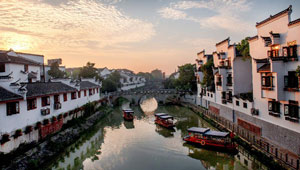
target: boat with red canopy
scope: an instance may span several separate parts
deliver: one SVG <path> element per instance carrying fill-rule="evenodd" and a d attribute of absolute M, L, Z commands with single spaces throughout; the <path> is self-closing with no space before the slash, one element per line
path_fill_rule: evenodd
<path fill-rule="evenodd" d="M 236 150 L 237 145 L 233 142 L 233 139 L 234 135 L 230 133 L 227 132 L 213 131 L 208 128 L 205 128 L 193 127 L 188 129 L 188 135 L 183 138 L 183 140 L 188 142 L 196 144 L 200 144 L 202 146 L 207 146 L 214 147 L 231 150 Z"/>
<path fill-rule="evenodd" d="M 123 118 L 128 121 L 132 121 L 134 118 L 133 113 L 134 115 L 134 111 L 130 109 L 123 109 Z"/>
<path fill-rule="evenodd" d="M 173 117 L 165 113 L 156 113 L 155 116 L 155 123 L 160 125 L 166 128 L 173 128 L 175 126 L 173 121 L 174 119 Z"/>

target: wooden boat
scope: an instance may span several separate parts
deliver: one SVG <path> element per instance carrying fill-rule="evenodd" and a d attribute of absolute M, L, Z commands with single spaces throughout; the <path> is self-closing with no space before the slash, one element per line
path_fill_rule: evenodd
<path fill-rule="evenodd" d="M 200 144 L 201 146 L 205 146 L 222 149 L 231 150 L 236 150 L 237 145 L 233 142 L 233 139 L 234 135 L 227 132 L 213 131 L 208 128 L 205 128 L 193 127 L 188 129 L 188 136 L 186 136 L 182 139 L 185 141 L 196 144 Z"/>
<path fill-rule="evenodd" d="M 173 117 L 165 113 L 158 113 L 156 114 L 155 115 L 155 123 L 160 125 L 166 128 L 173 128 L 175 126 L 173 121 L 174 119 Z"/>
<path fill-rule="evenodd" d="M 134 118 L 133 113 L 134 115 L 134 111 L 130 109 L 123 109 L 123 118 L 128 121 L 132 121 Z"/>

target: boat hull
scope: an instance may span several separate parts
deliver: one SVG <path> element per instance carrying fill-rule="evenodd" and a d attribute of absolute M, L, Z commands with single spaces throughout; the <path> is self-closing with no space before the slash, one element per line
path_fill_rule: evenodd
<path fill-rule="evenodd" d="M 155 123 L 163 127 L 172 129 L 173 127 L 174 129 L 175 125 L 170 123 L 166 123 L 160 120 L 155 120 Z"/>
<path fill-rule="evenodd" d="M 191 136 L 187 136 L 183 138 L 184 141 L 194 144 L 200 145 L 202 147 L 211 147 L 211 148 L 224 150 L 235 151 L 237 147 L 238 146 L 234 143 L 227 143 L 219 142 L 214 140 L 210 140 L 198 138 L 190 137 Z"/>

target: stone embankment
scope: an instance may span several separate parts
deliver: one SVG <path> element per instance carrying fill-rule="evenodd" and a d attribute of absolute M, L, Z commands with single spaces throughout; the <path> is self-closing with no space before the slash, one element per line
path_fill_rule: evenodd
<path fill-rule="evenodd" d="M 106 111 L 99 111 L 95 113 L 86 119 L 82 118 L 78 118 L 68 122 L 67 127 L 63 130 L 47 138 L 41 143 L 37 145 L 32 149 L 22 154 L 17 157 L 13 158 L 12 162 L 6 167 L 2 169 L 7 170 L 14 170 L 19 169 L 17 170 L 34 169 L 41 169 L 41 165 L 45 166 L 46 165 L 50 164 L 49 160 L 51 160 L 61 153 L 66 149 L 66 146 L 68 146 L 78 139 L 79 139 L 81 135 L 85 133 L 91 128 L 105 115 L 110 111 L 104 110 Z"/>

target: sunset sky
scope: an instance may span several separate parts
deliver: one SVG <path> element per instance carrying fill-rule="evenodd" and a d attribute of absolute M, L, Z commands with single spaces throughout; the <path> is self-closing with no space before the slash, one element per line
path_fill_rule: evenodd
<path fill-rule="evenodd" d="M 11 48 L 18 51 L 40 54 L 44 55 L 45 59 L 56 58 L 63 58 L 63 65 L 70 67 L 84 66 L 87 61 L 95 62 L 97 67 L 120 68 L 127 68 L 136 72 L 143 71 L 150 71 L 157 68 L 161 69 L 168 74 L 174 72 L 178 65 L 195 62 L 196 53 L 204 49 L 208 52 L 213 52 L 215 43 L 231 36 L 232 43 L 238 41 L 247 36 L 252 36 L 256 34 L 255 23 L 264 19 L 286 8 L 293 4 L 292 20 L 300 18 L 300 0 L 274 0 L 270 1 L 254 0 L 209 0 L 187 1 L 155 0 L 0 0 L 0 49 L 7 50 Z"/>

